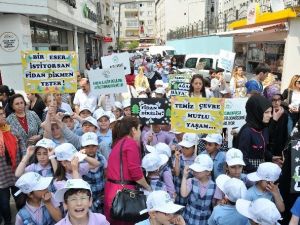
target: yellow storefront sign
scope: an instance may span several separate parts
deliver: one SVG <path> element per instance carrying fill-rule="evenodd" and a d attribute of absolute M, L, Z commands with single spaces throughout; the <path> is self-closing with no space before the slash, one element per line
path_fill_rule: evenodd
<path fill-rule="evenodd" d="M 78 59 L 77 54 L 73 51 L 27 51 L 21 53 L 22 59 L 23 79 L 24 85 L 24 89 L 26 93 L 73 93 L 77 91 L 77 81 Z"/>
<path fill-rule="evenodd" d="M 224 116 L 224 99 L 220 98 L 216 98 L 182 97 L 172 97 L 171 102 L 171 125 L 173 130 L 181 132 L 196 133 L 203 134 L 218 133 L 222 132 Z"/>

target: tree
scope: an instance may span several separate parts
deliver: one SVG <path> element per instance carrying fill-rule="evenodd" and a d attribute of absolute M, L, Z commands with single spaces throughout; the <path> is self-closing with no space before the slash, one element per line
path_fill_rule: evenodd
<path fill-rule="evenodd" d="M 139 41 L 135 41 L 137 40 L 133 41 L 128 45 L 128 49 L 131 50 L 132 50 L 136 49 L 139 45 Z"/>
<path fill-rule="evenodd" d="M 125 42 L 121 40 L 120 39 L 118 49 L 120 50 L 125 48 Z M 118 43 L 117 44 L 118 46 Z"/>

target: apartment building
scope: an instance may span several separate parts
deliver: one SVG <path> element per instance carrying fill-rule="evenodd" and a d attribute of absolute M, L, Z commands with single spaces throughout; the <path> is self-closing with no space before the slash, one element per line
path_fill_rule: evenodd
<path fill-rule="evenodd" d="M 154 44 L 155 40 L 155 6 L 154 1 L 137 1 L 132 3 L 121 1 L 115 1 L 114 4 L 113 9 L 114 27 L 116 39 L 118 36 L 118 23 L 120 22 L 120 35 L 119 33 L 120 40 L 128 46 L 131 42 L 135 41 L 139 41 L 139 48 L 146 48 Z M 119 20 L 119 8 L 120 10 L 120 21 Z"/>

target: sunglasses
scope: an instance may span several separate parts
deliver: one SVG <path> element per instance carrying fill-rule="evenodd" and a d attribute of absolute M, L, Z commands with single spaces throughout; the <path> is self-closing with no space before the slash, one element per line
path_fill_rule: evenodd
<path fill-rule="evenodd" d="M 295 80 L 295 84 L 300 84 L 300 80 L 296 81 Z"/>

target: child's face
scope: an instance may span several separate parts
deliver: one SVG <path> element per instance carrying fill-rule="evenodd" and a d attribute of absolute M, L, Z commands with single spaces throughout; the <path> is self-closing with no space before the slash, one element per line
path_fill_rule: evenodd
<path fill-rule="evenodd" d="M 90 111 L 88 110 L 82 110 L 79 114 L 79 116 L 83 119 L 84 119 L 92 115 Z"/>
<path fill-rule="evenodd" d="M 63 160 L 65 161 L 61 161 L 62 166 L 64 167 L 66 172 L 71 173 L 72 173 L 72 169 L 71 162 L 67 160 Z"/>
<path fill-rule="evenodd" d="M 195 150 L 195 146 L 193 146 L 189 148 L 183 147 L 182 145 L 181 153 L 182 151 L 183 156 L 188 158 L 193 156 Z"/>
<path fill-rule="evenodd" d="M 47 166 L 49 162 L 48 151 L 48 150 L 42 147 L 39 147 L 37 151 L 36 150 L 36 154 L 37 160 L 42 167 L 43 167 Z"/>
<path fill-rule="evenodd" d="M 157 211 L 153 212 L 148 213 L 150 214 L 150 218 L 154 220 L 155 222 L 156 220 L 156 224 L 166 225 L 170 225 L 171 224 L 170 221 L 174 216 L 174 214 L 169 214 Z"/>
<path fill-rule="evenodd" d="M 101 117 L 98 121 L 98 126 L 99 126 L 101 130 L 105 130 L 109 129 L 110 122 L 108 118 L 105 116 Z"/>
<path fill-rule="evenodd" d="M 75 129 L 74 128 L 74 124 L 75 125 L 74 119 L 73 119 L 69 117 L 63 119 L 63 123 L 65 123 L 67 127 L 71 130 Z"/>
<path fill-rule="evenodd" d="M 59 128 L 57 124 L 53 124 L 51 125 L 52 137 L 55 139 L 60 139 L 62 137 L 62 133 L 60 128 Z"/>
<path fill-rule="evenodd" d="M 243 166 L 241 165 L 234 165 L 232 166 L 228 166 L 228 169 L 229 175 L 231 178 L 235 178 L 240 179 L 241 174 L 242 172 Z"/>
<path fill-rule="evenodd" d="M 98 146 L 94 145 L 88 145 L 84 147 L 86 154 L 90 157 L 95 157 Z"/>
<path fill-rule="evenodd" d="M 218 148 L 221 147 L 217 144 L 215 143 L 206 142 L 205 145 L 206 150 L 208 154 L 211 154 L 218 150 Z"/>
<path fill-rule="evenodd" d="M 257 185 L 259 188 L 260 189 L 263 191 L 266 191 L 266 189 L 268 185 L 268 183 L 271 183 L 269 181 L 261 180 L 262 181 L 258 181 L 257 184 Z"/>
<path fill-rule="evenodd" d="M 125 109 L 124 107 L 124 115 L 127 116 L 131 116 L 131 108 L 130 107 L 126 107 Z"/>
<path fill-rule="evenodd" d="M 44 190 L 35 191 L 31 192 L 31 194 L 34 198 L 38 199 L 42 199 L 44 196 L 48 191 L 48 189 L 44 189 Z"/>
<path fill-rule="evenodd" d="M 112 111 L 116 118 L 117 119 L 121 117 L 122 115 L 122 111 L 120 109 L 116 109 Z"/>
<path fill-rule="evenodd" d="M 192 171 L 194 177 L 199 180 L 206 179 L 204 178 L 209 178 L 210 172 L 208 171 L 204 171 L 200 172 Z"/>
<path fill-rule="evenodd" d="M 89 122 L 84 122 L 82 125 L 82 129 L 83 133 L 92 132 L 96 132 L 97 128 L 92 124 Z"/>
<path fill-rule="evenodd" d="M 69 216 L 74 220 L 84 219 L 84 218 L 88 217 L 89 208 L 91 207 L 92 203 L 92 199 L 85 193 L 83 193 L 79 192 L 69 196 L 64 204 L 64 209 L 65 207 L 68 211 Z"/>

